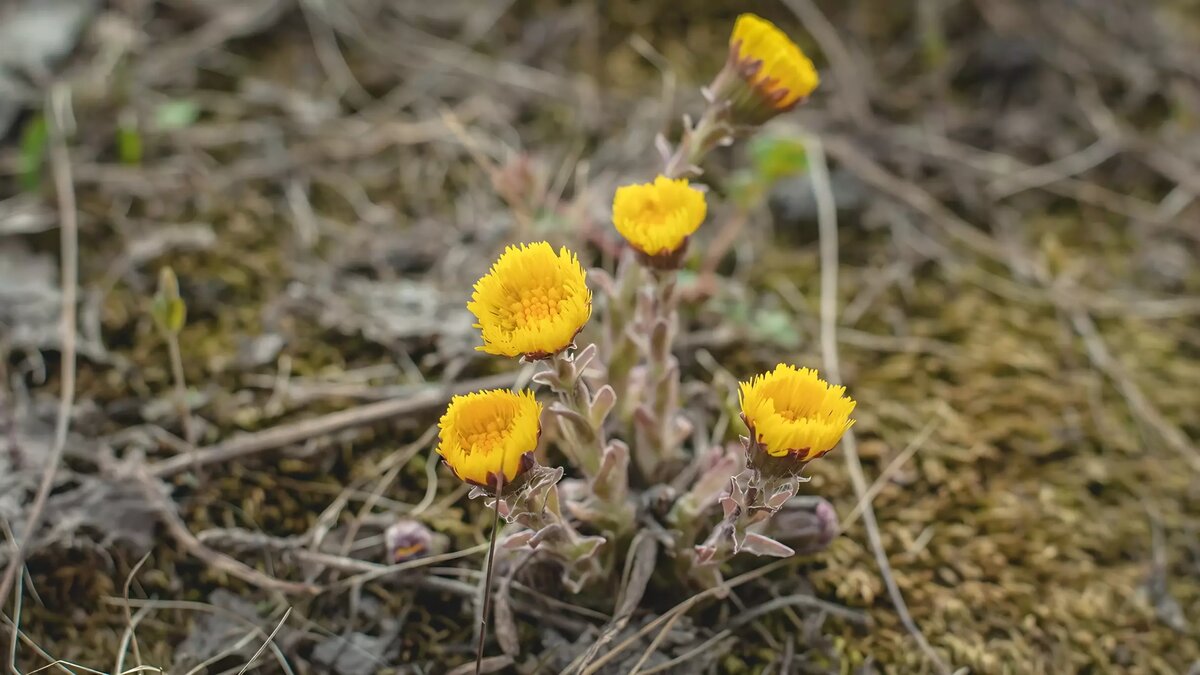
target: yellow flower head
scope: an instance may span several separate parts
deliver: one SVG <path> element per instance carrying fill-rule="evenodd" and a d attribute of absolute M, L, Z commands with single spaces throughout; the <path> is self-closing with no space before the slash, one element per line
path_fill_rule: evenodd
<path fill-rule="evenodd" d="M 492 354 L 506 356 L 524 356 L 531 359 L 544 358 L 568 348 L 590 317 L 592 295 L 585 282 L 586 275 L 576 256 L 564 247 L 556 254 L 547 242 L 508 247 L 485 276 L 477 281 L 468 308 L 478 320 L 474 327 L 481 329 L 483 345 L 476 349 Z"/>
<path fill-rule="evenodd" d="M 504 485 L 512 483 L 530 464 L 526 454 L 534 451 L 539 440 L 541 406 L 529 390 L 518 393 L 502 389 L 481 391 L 453 397 L 439 423 L 440 428 L 438 452 L 458 478 L 468 483 L 496 489 L 502 475 Z"/>
<path fill-rule="evenodd" d="M 815 370 L 779 364 L 773 371 L 754 377 L 751 381 L 740 383 L 740 399 L 743 416 L 757 443 L 770 457 L 790 457 L 803 462 L 819 457 L 831 450 L 855 421 L 849 417 L 857 404 L 845 394 L 845 387 L 832 385 L 819 378 Z"/>
<path fill-rule="evenodd" d="M 787 111 L 806 98 L 819 84 L 819 76 L 811 61 L 789 37 L 772 23 L 756 15 L 747 13 L 738 16 L 730 37 L 730 66 L 752 88 L 758 99 L 757 104 L 766 107 L 768 114 Z"/>
<path fill-rule="evenodd" d="M 660 175 L 652 183 L 629 185 L 618 188 L 615 193 L 613 205 L 613 219 L 615 227 L 634 249 L 647 258 L 669 258 L 674 254 L 681 254 L 689 236 L 697 230 L 706 216 L 707 208 L 704 193 L 690 186 L 686 179 L 671 179 Z"/>

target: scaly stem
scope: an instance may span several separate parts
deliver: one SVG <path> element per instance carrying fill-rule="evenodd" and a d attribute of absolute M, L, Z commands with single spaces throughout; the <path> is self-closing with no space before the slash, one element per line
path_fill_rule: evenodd
<path fill-rule="evenodd" d="M 666 162 L 663 174 L 669 178 L 680 178 L 694 172 L 693 168 L 697 166 L 711 150 L 732 138 L 732 131 L 727 121 L 727 104 L 723 102 L 710 102 L 695 125 L 685 130 L 678 147 Z"/>
<path fill-rule="evenodd" d="M 641 327 L 646 337 L 643 361 L 642 389 L 635 420 L 638 434 L 638 441 L 635 456 L 644 479 L 651 483 L 660 482 L 665 474 L 680 468 L 675 461 L 681 457 L 679 450 L 682 439 L 680 430 L 681 420 L 678 408 L 680 377 L 678 364 L 672 352 L 677 322 L 675 307 L 675 275 L 670 272 L 655 272 L 655 285 L 649 290 L 648 303 Z"/>
<path fill-rule="evenodd" d="M 632 413 L 629 394 L 629 374 L 639 361 L 638 344 L 630 337 L 628 329 L 636 317 L 638 293 L 643 275 L 641 266 L 630 251 L 625 251 L 618 268 L 614 295 L 608 298 L 606 328 L 607 383 L 613 387 L 620 405 L 619 416 L 623 425 L 628 425 Z"/>
<path fill-rule="evenodd" d="M 583 377 L 582 369 L 576 362 L 576 357 L 563 352 L 553 356 L 550 363 L 553 372 L 549 373 L 549 385 L 556 394 L 566 411 L 567 418 L 559 416 L 559 425 L 564 441 L 564 449 L 587 476 L 594 477 L 599 470 L 605 439 L 603 427 L 593 423 L 590 406 L 592 395 Z M 594 350 L 594 346 L 587 349 Z"/>

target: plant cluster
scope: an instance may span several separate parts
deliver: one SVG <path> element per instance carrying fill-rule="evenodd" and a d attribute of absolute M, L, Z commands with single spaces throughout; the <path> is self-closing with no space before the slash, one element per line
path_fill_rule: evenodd
<path fill-rule="evenodd" d="M 854 405 L 843 387 L 824 382 L 814 370 L 781 364 L 740 384 L 740 417 L 748 429 L 742 443 L 696 452 L 694 423 L 681 406 L 681 367 L 672 352 L 679 325 L 677 281 L 690 241 L 708 215 L 707 192 L 690 180 L 701 176 L 700 161 L 713 149 L 751 135 L 762 123 L 803 103 L 820 81 L 811 62 L 785 34 L 763 18 L 748 14 L 738 18 L 731 35 L 727 63 L 704 92 L 708 106 L 694 124 L 689 119 L 675 148 L 660 138 L 663 170 L 650 182 L 619 187 L 613 198 L 612 221 L 627 246 L 614 274 L 584 269 L 575 253 L 543 242 L 510 246 L 476 284 L 468 308 L 476 318 L 484 352 L 542 365 L 531 381 L 551 392 L 544 406 L 530 391 L 489 390 L 453 398 L 441 420 L 438 452 L 457 477 L 474 486 L 471 496 L 484 498 L 509 525 L 499 538 L 501 550 L 533 550 L 558 564 L 564 586 L 572 592 L 613 576 L 637 536 L 652 536 L 680 576 L 699 588 L 720 583 L 720 565 L 739 552 L 783 557 L 796 551 L 772 535 L 772 521 L 796 495 L 806 464 L 832 450 L 852 423 Z M 837 529 L 830 512 L 819 519 L 813 538 L 826 544 Z M 550 457 L 565 457 L 568 470 Z"/>

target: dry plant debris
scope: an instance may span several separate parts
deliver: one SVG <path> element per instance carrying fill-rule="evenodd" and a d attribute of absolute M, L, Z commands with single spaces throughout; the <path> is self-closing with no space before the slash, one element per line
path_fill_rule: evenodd
<path fill-rule="evenodd" d="M 51 76 L 69 85 L 75 132 L 69 141 L 81 236 L 77 399 L 64 461 L 23 580 L 17 667 L 24 673 L 57 658 L 94 667 L 177 664 L 178 649 L 210 613 L 243 627 L 239 637 L 197 650 L 215 669 L 239 668 L 265 643 L 260 668 L 363 670 L 374 656 L 424 672 L 470 660 L 486 519 L 447 476 L 432 488 L 428 430 L 456 382 L 469 389 L 508 386 L 518 378 L 472 352 L 469 314 L 457 302 L 510 240 L 565 237 L 566 223 L 585 221 L 598 259 L 609 253 L 608 199 L 616 185 L 653 170 L 645 150 L 699 99 L 691 90 L 723 61 L 726 32 L 745 2 L 499 3 L 485 11 L 469 0 L 300 2 L 107 3 L 84 29 L 77 50 L 53 72 L 21 72 L 22 92 L 48 90 Z M 840 229 L 838 344 L 842 375 L 858 402 L 855 430 L 868 481 L 885 474 L 871 502 L 894 576 L 915 622 L 944 662 L 979 673 L 1186 672 L 1200 662 L 1200 416 L 1200 156 L 1194 124 L 1200 113 L 1200 17 L 1188 2 L 1025 0 L 900 3 L 785 1 L 752 7 L 796 35 L 809 34 L 824 89 L 804 109 L 773 125 L 779 135 L 816 134 L 828 155 Z M 733 591 L 740 603 L 710 603 L 633 639 L 684 599 L 652 591 L 600 651 L 629 642 L 608 667 L 639 668 L 643 674 L 695 651 L 677 673 L 707 662 L 719 672 L 933 672 L 884 591 L 846 470 L 826 457 L 805 492 L 829 496 L 848 527 L 824 553 L 775 567 Z M 0 541 L 28 515 L 60 390 L 55 190 L 48 165 L 34 162 L 49 110 L 29 98 L 0 148 L 0 485 Z M 781 359 L 819 364 L 819 255 L 813 181 L 790 176 L 745 210 L 745 225 L 718 266 L 719 292 L 697 292 L 682 325 L 681 366 L 724 387 Z M 600 637 L 613 601 L 589 607 L 544 591 L 556 575 L 533 564 L 508 583 L 515 638 L 544 649 L 543 673 L 566 667 Z M 160 265 L 177 271 L 189 316 L 179 338 L 200 446 L 229 453 L 192 475 L 165 348 L 148 312 Z M 389 566 L 383 535 L 399 516 L 417 517 L 452 541 L 431 556 Z M 716 193 L 734 195 L 742 162 L 718 153 L 704 168 Z M 324 592 L 283 596 L 228 563 Z M 183 543 L 161 524 L 149 539 L 142 517 L 164 522 L 164 503 L 197 539 Z M 686 389 L 717 420 L 729 402 Z M 239 347 L 273 335 L 261 358 L 239 358 Z M 739 216 L 733 204 L 709 215 L 711 225 Z"/>

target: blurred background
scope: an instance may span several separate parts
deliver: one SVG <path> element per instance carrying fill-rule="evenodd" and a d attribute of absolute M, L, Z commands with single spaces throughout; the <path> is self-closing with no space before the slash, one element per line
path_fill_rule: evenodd
<path fill-rule="evenodd" d="M 653 140 L 704 105 L 699 89 L 722 66 L 732 20 L 749 10 L 775 21 L 814 58 L 823 82 L 806 106 L 773 122 L 758 141 L 719 151 L 704 168 L 714 196 L 685 280 L 692 295 L 679 356 L 699 398 L 780 360 L 820 366 L 817 208 L 800 134 L 816 134 L 827 158 L 838 217 L 838 339 L 842 376 L 858 403 L 859 447 L 888 570 L 883 574 L 840 453 L 814 464 L 806 492 L 830 498 L 847 528 L 828 550 L 770 574 L 740 598 L 695 612 L 671 633 L 661 660 L 702 649 L 703 656 L 671 672 L 1200 673 L 1200 4 L 1191 0 L 640 1 L 462 0 L 2 0 L 0 13 L 0 551 L 7 566 L 15 534 L 30 544 L 18 602 L 4 597 L 4 661 L 27 673 L 58 658 L 108 672 L 148 665 L 180 672 L 238 672 L 276 625 L 284 625 L 254 667 L 262 672 L 437 673 L 471 658 L 479 555 L 450 560 L 417 576 L 378 578 L 384 527 L 415 512 L 451 554 L 484 542 L 487 518 L 428 458 L 431 426 L 450 389 L 511 382 L 510 365 L 479 355 L 464 297 L 506 242 L 539 238 L 575 246 L 605 265 L 617 241 L 607 215 L 616 184 L 651 178 L 660 161 Z M 519 672 L 557 672 L 593 640 L 603 613 L 548 611 L 536 595 L 518 595 L 515 626 L 525 651 Z M 188 316 L 178 341 L 186 414 L 176 404 L 174 358 L 151 313 L 162 266 L 175 270 Z M 64 454 L 39 528 L 24 532 L 38 482 L 59 445 Z M 741 609 L 799 592 L 829 603 L 736 620 Z M 188 464 L 187 439 L 225 453 L 203 468 Z M 63 239 L 78 242 L 78 279 L 63 279 Z M 73 390 L 69 435 L 54 439 L 62 393 Z M 682 598 L 647 598 L 642 624 Z M 59 331 L 64 303 L 76 310 L 74 334 Z"/>

